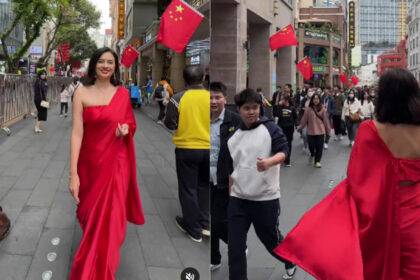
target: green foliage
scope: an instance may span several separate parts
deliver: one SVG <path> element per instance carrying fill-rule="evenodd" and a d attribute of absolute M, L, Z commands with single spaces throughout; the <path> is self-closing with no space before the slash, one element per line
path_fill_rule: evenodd
<path fill-rule="evenodd" d="M 87 30 L 99 27 L 100 12 L 96 8 L 89 0 L 12 0 L 13 9 L 14 13 L 13 18 L 6 29 L 0 31 L 0 38 L 2 51 L 8 66 L 8 72 L 16 72 L 19 59 L 21 59 L 27 52 L 33 41 L 39 37 L 44 26 L 47 30 L 48 42 L 45 55 L 41 58 L 38 64 L 39 67 L 45 66 L 50 57 L 52 52 L 60 44 L 64 42 L 68 42 L 73 46 L 78 46 L 77 53 L 84 49 L 90 54 L 93 47 L 92 42 L 87 35 Z M 16 50 L 15 54 L 9 54 L 7 50 L 7 40 L 18 25 L 22 26 L 25 36 L 24 44 Z M 79 38 L 74 35 L 77 30 Z M 86 42 L 78 42 L 83 39 Z M 86 46 L 83 48 L 79 47 L 82 45 Z"/>

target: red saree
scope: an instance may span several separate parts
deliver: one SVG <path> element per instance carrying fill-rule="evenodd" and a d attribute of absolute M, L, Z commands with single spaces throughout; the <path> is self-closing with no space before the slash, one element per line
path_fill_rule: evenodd
<path fill-rule="evenodd" d="M 420 279 L 420 160 L 396 159 L 379 136 L 373 121 L 366 121 L 361 124 L 355 145 L 352 151 L 348 167 L 348 178 L 343 181 L 323 200 L 304 215 L 295 227 L 275 250 L 278 255 L 297 264 L 317 279 L 328 280 L 404 280 Z"/>
<path fill-rule="evenodd" d="M 77 210 L 77 217 L 83 231 L 83 236 L 73 262 L 70 274 L 70 280 L 114 280 L 119 262 L 119 250 L 125 238 L 126 228 L 126 221 L 139 225 L 144 224 L 144 219 L 136 177 L 136 165 L 133 136 L 136 128 L 136 124 L 129 98 L 129 94 L 125 88 L 119 87 L 111 100 L 109 105 L 86 107 L 83 112 L 84 133 L 78 163 L 78 174 L 80 179 L 79 204 Z M 129 135 L 122 138 L 116 137 L 115 133 L 118 123 L 122 124 L 127 123 L 129 127 Z"/>

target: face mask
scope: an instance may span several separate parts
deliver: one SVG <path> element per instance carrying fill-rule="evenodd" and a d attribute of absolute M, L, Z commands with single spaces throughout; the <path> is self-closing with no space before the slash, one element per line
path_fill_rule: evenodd
<path fill-rule="evenodd" d="M 349 99 L 354 99 L 354 95 L 349 95 Z"/>
<path fill-rule="evenodd" d="M 41 79 L 45 79 L 46 77 L 44 74 L 40 76 Z"/>

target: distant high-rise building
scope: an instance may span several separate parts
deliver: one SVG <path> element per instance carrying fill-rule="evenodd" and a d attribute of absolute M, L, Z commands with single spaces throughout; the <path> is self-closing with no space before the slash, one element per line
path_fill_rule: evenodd
<path fill-rule="evenodd" d="M 0 30 L 6 30 L 10 25 L 14 19 L 14 15 L 11 0 L 0 0 Z M 16 52 L 18 48 L 22 46 L 24 39 L 24 35 L 22 26 L 19 23 L 10 34 L 6 41 L 8 52 L 10 55 Z M 0 47 L 0 60 L 4 59 L 3 58 L 2 50 Z"/>
<path fill-rule="evenodd" d="M 407 20 L 408 22 L 408 28 L 407 51 L 407 60 L 408 68 L 415 76 L 418 81 L 420 81 L 420 62 L 419 57 L 420 49 L 419 42 L 420 32 L 419 28 L 420 14 L 420 0 L 411 1 Z"/>
<path fill-rule="evenodd" d="M 362 45 L 362 64 L 367 64 L 371 63 L 374 57 L 383 52 L 392 49 L 403 39 L 407 32 L 406 16 L 407 12 L 407 5 L 410 0 L 356 0 L 357 25 L 356 38 L 358 44 Z"/>

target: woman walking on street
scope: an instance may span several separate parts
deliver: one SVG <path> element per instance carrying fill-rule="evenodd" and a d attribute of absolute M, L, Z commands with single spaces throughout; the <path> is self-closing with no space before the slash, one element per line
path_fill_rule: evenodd
<path fill-rule="evenodd" d="M 342 119 L 344 120 L 346 124 L 349 141 L 349 146 L 353 146 L 359 125 L 363 118 L 362 111 L 362 107 L 360 101 L 356 97 L 356 90 L 352 89 L 349 93 L 347 99 L 344 103 L 342 115 Z"/>
<path fill-rule="evenodd" d="M 277 123 L 279 127 L 281 127 L 287 139 L 289 149 L 289 153 L 287 155 L 284 163 L 286 167 L 291 167 L 290 159 L 291 159 L 292 144 L 295 128 L 298 124 L 298 119 L 296 110 L 294 106 L 292 98 L 289 90 L 285 86 L 285 89 L 281 97 L 276 110 L 275 115 L 278 119 Z"/>
<path fill-rule="evenodd" d="M 63 117 L 63 110 L 64 112 L 64 117 L 67 117 L 68 109 L 68 104 L 70 97 L 69 89 L 63 84 L 61 89 L 60 98 L 61 105 L 60 112 L 60 117 Z"/>
<path fill-rule="evenodd" d="M 298 130 L 302 131 L 301 130 L 307 127 L 308 141 L 310 153 L 309 162 L 318 168 L 321 168 L 321 160 L 323 152 L 324 146 L 324 139 L 326 134 L 329 134 L 331 129 L 327 113 L 327 111 L 321 102 L 320 94 L 315 93 L 310 100 L 309 105 L 306 109 L 299 126 Z"/>
<path fill-rule="evenodd" d="M 373 119 L 374 113 L 374 105 L 368 92 L 369 91 L 365 91 L 362 93 L 361 106 L 361 112 L 364 120 L 366 120 Z"/>
<path fill-rule="evenodd" d="M 120 248 L 125 238 L 127 221 L 139 225 L 144 224 L 144 219 L 136 176 L 136 160 L 134 148 L 134 136 L 136 125 L 128 91 L 121 84 L 119 80 L 119 71 L 118 58 L 115 52 L 108 48 L 101 48 L 94 53 L 89 63 L 87 78 L 84 84 L 77 89 L 73 104 L 73 122 L 71 140 L 70 182 L 70 191 L 77 204 L 77 217 L 83 232 L 82 240 L 75 255 L 70 274 L 70 280 L 114 280 L 120 258 Z"/>
<path fill-rule="evenodd" d="M 375 119 L 362 122 L 348 163 L 347 176 L 330 194 L 306 213 L 285 239 L 274 251 L 281 257 L 296 263 L 317 279 L 328 280 L 370 280 L 374 279 L 389 280 L 409 280 L 420 279 L 420 116 L 420 88 L 415 78 L 408 70 L 398 69 L 391 69 L 382 74 L 379 83 L 375 113 Z"/>
<path fill-rule="evenodd" d="M 37 109 L 37 118 L 35 126 L 35 133 L 40 133 L 44 131 L 41 128 L 41 124 L 47 120 L 47 109 L 48 109 L 45 104 L 46 104 L 47 98 L 47 89 L 48 89 L 46 77 L 46 72 L 44 71 L 40 71 L 42 72 L 38 73 L 38 77 L 35 83 L 34 88 L 34 102 Z"/>

